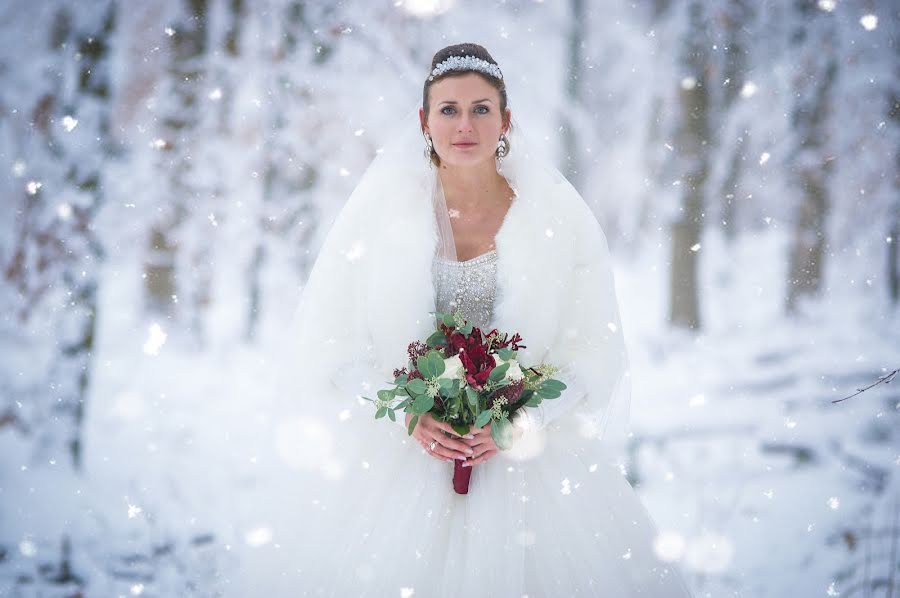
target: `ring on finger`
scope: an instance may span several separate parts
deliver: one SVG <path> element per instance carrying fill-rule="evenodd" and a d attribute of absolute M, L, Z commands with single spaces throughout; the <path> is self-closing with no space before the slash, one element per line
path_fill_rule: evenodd
<path fill-rule="evenodd" d="M 437 441 L 435 438 L 429 445 L 430 450 L 433 452 L 437 443 Z"/>

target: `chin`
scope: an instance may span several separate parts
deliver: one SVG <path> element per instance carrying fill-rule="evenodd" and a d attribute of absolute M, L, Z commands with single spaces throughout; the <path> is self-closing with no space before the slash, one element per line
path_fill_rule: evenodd
<path fill-rule="evenodd" d="M 459 155 L 463 152 L 453 152 L 451 149 L 451 153 L 455 153 L 457 155 L 453 155 L 448 158 L 441 157 L 442 163 L 455 166 L 474 166 L 482 164 L 489 161 L 493 162 L 494 157 L 495 157 L 493 153 L 485 155 Z"/>

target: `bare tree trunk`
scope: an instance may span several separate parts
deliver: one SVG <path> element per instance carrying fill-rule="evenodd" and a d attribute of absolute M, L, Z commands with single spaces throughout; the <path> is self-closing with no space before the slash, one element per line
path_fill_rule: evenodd
<path fill-rule="evenodd" d="M 892 304 L 897 305 L 900 301 L 900 148 L 895 149 L 893 186 L 895 190 L 893 197 L 892 208 L 889 218 L 887 235 L 890 241 L 887 245 L 887 269 L 888 291 Z M 895 127 L 900 127 L 900 96 L 892 92 L 890 99 L 889 118 Z"/>
<path fill-rule="evenodd" d="M 571 26 L 567 46 L 568 50 L 566 71 L 566 95 L 568 108 L 562 113 L 562 147 L 564 159 L 562 169 L 566 177 L 576 189 L 581 190 L 583 179 L 583 166 L 579 146 L 579 137 L 576 124 L 572 119 L 572 106 L 581 106 L 583 102 L 582 93 L 582 80 L 583 50 L 587 17 L 584 0 L 571 0 Z"/>
<path fill-rule="evenodd" d="M 823 17 L 812 0 L 796 0 L 799 28 L 794 34 L 794 43 L 799 46 L 797 53 L 803 63 L 802 74 L 796 86 L 796 101 L 792 115 L 792 124 L 799 138 L 799 146 L 791 157 L 791 171 L 796 174 L 796 183 L 800 188 L 801 194 L 795 217 L 793 241 L 789 258 L 788 284 L 785 306 L 787 313 L 795 312 L 800 297 L 817 294 L 821 287 L 826 241 L 826 220 L 829 206 L 828 177 L 830 163 L 827 134 L 832 88 L 838 69 L 834 49 L 833 28 L 827 27 L 828 19 Z"/>
<path fill-rule="evenodd" d="M 200 319 L 194 316 L 208 301 L 209 283 L 202 255 L 185 255 L 179 269 L 179 252 L 185 251 L 180 236 L 180 228 L 190 216 L 189 203 L 196 198 L 196 190 L 190 180 L 194 165 L 192 153 L 194 133 L 201 119 L 203 104 L 200 94 L 204 91 L 202 84 L 205 73 L 203 61 L 207 46 L 207 0 L 185 0 L 184 15 L 174 27 L 174 34 L 170 35 L 172 57 L 169 72 L 170 91 L 161 130 L 161 150 L 164 160 L 159 169 L 169 174 L 168 187 L 162 191 L 169 196 L 161 199 L 165 208 L 152 228 L 145 266 L 145 290 L 148 309 L 167 315 L 177 315 L 176 306 L 183 302 L 187 304 L 190 326 L 196 335 L 201 335 Z"/>
<path fill-rule="evenodd" d="M 752 6 L 745 0 L 735 0 L 723 6 L 721 18 L 724 28 L 723 105 L 719 113 L 726 114 L 738 96 L 741 87 L 747 60 L 746 55 L 749 45 L 743 32 L 752 18 Z M 728 145 L 723 147 L 721 142 L 717 144 L 721 149 L 732 153 L 727 174 L 722 184 L 720 192 L 722 227 L 729 242 L 737 236 L 737 211 L 740 194 L 738 186 L 742 176 L 749 131 L 745 131 L 733 145 L 727 140 Z"/>
<path fill-rule="evenodd" d="M 672 257 L 670 287 L 670 321 L 671 325 L 698 330 L 701 325 L 698 285 L 698 251 L 703 223 L 704 192 L 709 168 L 709 126 L 708 51 L 706 46 L 702 5 L 696 1 L 689 6 L 689 26 L 684 44 L 682 63 L 685 72 L 691 74 L 679 83 L 681 114 L 676 144 L 679 157 L 683 162 L 681 215 L 672 225 Z"/>

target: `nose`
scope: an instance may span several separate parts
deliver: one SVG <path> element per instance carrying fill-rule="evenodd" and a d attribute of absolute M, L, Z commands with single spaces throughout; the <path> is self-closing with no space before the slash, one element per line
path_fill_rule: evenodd
<path fill-rule="evenodd" d="M 458 132 L 466 132 L 472 130 L 470 118 L 468 114 L 464 112 L 461 116 L 457 128 Z"/>

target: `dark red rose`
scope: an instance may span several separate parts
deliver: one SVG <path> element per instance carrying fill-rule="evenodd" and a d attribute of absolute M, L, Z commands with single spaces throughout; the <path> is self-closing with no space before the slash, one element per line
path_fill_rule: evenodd
<path fill-rule="evenodd" d="M 481 344 L 473 344 L 472 346 L 465 348 L 460 351 L 459 355 L 464 367 L 467 382 L 478 391 L 483 387 L 496 363 L 494 359 Z"/>

